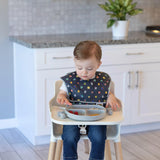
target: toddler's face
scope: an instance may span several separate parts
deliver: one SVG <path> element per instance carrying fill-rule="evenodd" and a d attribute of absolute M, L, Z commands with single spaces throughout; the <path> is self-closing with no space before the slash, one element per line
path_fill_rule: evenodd
<path fill-rule="evenodd" d="M 93 78 L 95 77 L 95 73 L 97 69 L 98 69 L 101 64 L 102 63 L 98 61 L 95 56 L 93 56 L 87 59 L 81 60 L 77 60 L 75 57 L 74 60 L 77 74 L 80 78 L 84 80 L 88 80 Z"/>

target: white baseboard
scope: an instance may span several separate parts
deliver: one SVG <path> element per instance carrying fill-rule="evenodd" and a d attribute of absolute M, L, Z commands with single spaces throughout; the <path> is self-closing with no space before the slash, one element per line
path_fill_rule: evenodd
<path fill-rule="evenodd" d="M 10 119 L 0 119 L 0 129 L 13 128 L 17 127 L 18 125 L 17 120 L 14 118 Z"/>
<path fill-rule="evenodd" d="M 35 137 L 35 144 L 34 145 L 48 144 L 50 143 L 50 135 L 45 135 L 47 136 L 41 136 Z"/>
<path fill-rule="evenodd" d="M 36 136 L 35 137 L 32 133 L 30 134 L 25 134 L 28 132 L 24 132 L 26 131 L 19 129 L 21 128 L 16 128 L 18 129 L 20 134 L 22 135 L 25 140 L 30 142 L 30 143 L 34 145 L 38 145 L 49 144 L 50 142 L 50 135 Z"/>

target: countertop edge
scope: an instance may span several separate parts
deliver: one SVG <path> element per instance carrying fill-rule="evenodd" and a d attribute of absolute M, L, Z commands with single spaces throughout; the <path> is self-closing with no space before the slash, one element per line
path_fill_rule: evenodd
<path fill-rule="evenodd" d="M 78 34 L 74 34 L 54 35 L 40 35 L 20 36 L 9 36 L 10 41 L 17 43 L 29 48 L 51 48 L 66 47 L 70 47 L 74 46 L 81 41 L 88 40 L 92 40 L 96 42 L 100 45 L 112 45 L 129 44 L 148 43 L 159 43 L 160 41 L 160 36 L 148 36 L 144 33 L 146 32 L 138 32 L 134 31 L 136 32 L 130 32 L 130 33 L 127 39 L 121 40 L 113 40 L 112 38 L 112 34 L 110 33 L 98 33 Z"/>

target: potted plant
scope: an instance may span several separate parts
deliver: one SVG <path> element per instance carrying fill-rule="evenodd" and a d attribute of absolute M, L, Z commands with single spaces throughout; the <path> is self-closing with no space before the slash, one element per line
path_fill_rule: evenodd
<path fill-rule="evenodd" d="M 107 28 L 113 27 L 112 28 L 112 32 L 114 40 L 115 39 L 123 39 L 127 37 L 128 35 L 128 29 L 129 23 L 128 19 L 132 16 L 134 16 L 140 13 L 142 13 L 143 10 L 139 8 L 136 8 L 137 2 L 134 2 L 133 4 L 133 0 L 106 0 L 108 1 L 104 3 L 106 4 L 98 4 L 101 8 L 105 10 L 110 17 L 110 18 L 107 22 Z"/>

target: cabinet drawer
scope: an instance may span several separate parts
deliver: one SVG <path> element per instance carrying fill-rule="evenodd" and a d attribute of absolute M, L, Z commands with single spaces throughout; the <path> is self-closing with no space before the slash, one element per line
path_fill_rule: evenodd
<path fill-rule="evenodd" d="M 44 69 L 51 68 L 49 69 L 66 68 L 70 68 L 74 67 L 73 54 L 73 48 L 69 48 L 71 47 L 67 48 L 57 48 L 41 50 L 37 51 L 36 58 L 36 62 L 38 70 L 39 69 Z"/>
<path fill-rule="evenodd" d="M 160 44 L 156 44 L 156 43 L 154 44 L 138 44 L 122 45 L 102 46 L 102 52 L 103 50 L 102 59 L 103 65 L 113 65 L 130 64 L 148 63 L 156 62 L 160 62 Z"/>
<path fill-rule="evenodd" d="M 101 46 L 102 50 L 102 65 L 112 66 L 113 65 L 121 65 L 147 63 L 151 63 L 160 62 L 160 43 L 150 43 L 145 44 L 131 44 L 111 45 L 107 45 Z M 70 68 L 74 67 L 73 54 L 74 47 L 65 47 L 61 48 L 57 48 L 41 49 L 36 49 L 36 68 L 39 69 L 49 69 L 66 68 Z"/>

